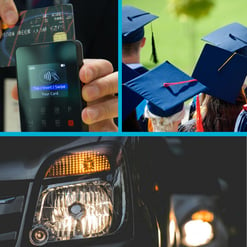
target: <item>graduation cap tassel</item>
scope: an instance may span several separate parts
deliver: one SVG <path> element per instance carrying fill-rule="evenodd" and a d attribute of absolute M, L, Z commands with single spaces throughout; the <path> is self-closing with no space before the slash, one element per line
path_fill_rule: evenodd
<path fill-rule="evenodd" d="M 158 62 L 158 60 L 156 50 L 154 36 L 152 26 L 151 24 L 152 40 L 151 38 L 152 44 L 152 48 L 151 61 L 152 59 L 154 63 L 157 64 Z"/>
<path fill-rule="evenodd" d="M 202 132 L 204 131 L 202 123 L 202 120 L 200 108 L 200 102 L 199 95 L 197 95 L 196 98 L 196 132 Z"/>

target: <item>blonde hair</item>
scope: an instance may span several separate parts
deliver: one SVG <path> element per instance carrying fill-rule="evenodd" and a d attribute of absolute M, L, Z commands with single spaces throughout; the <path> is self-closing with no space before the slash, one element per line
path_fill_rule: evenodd
<path fill-rule="evenodd" d="M 182 110 L 175 114 L 168 117 L 162 117 L 152 114 L 148 109 L 147 105 L 146 105 L 144 113 L 144 116 L 150 120 L 152 124 L 152 131 L 155 132 L 169 132 L 173 131 L 174 123 L 180 121 L 184 118 L 185 112 L 184 106 Z"/>

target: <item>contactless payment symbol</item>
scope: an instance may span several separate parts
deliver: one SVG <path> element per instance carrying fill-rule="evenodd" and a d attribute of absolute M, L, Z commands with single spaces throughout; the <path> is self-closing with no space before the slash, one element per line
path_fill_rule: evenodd
<path fill-rule="evenodd" d="M 60 81 L 60 77 L 56 71 L 54 70 L 44 70 L 46 71 L 42 71 L 40 74 L 40 78 L 42 82 L 43 81 L 46 83 L 52 83 Z"/>

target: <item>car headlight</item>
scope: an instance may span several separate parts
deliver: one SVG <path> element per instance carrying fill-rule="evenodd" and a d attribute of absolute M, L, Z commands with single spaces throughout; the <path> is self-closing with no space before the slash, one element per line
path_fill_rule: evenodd
<path fill-rule="evenodd" d="M 221 210 L 219 208 L 220 202 L 220 198 L 216 195 L 190 194 L 174 194 L 171 196 L 170 205 L 169 223 L 168 234 L 168 246 L 190 247 L 195 246 L 197 247 L 202 246 L 214 246 L 223 247 L 228 246 L 228 235 L 226 226 L 222 218 Z"/>
<path fill-rule="evenodd" d="M 191 219 L 184 223 L 182 227 L 182 241 L 183 245 L 188 246 L 200 246 L 205 245 L 211 242 L 214 237 L 214 229 L 212 225 L 212 221 L 214 220 L 214 214 L 211 212 L 206 210 L 203 210 L 196 212 L 192 215 Z"/>
<path fill-rule="evenodd" d="M 64 155 L 56 160 L 49 168 L 46 172 L 38 199 L 35 211 L 32 228 L 29 233 L 29 238 L 31 243 L 36 246 L 41 246 L 51 242 L 78 239 L 84 239 L 108 235 L 114 233 L 123 223 L 126 216 L 126 186 L 124 181 L 125 171 L 124 161 L 119 164 L 110 164 L 108 157 L 100 152 L 88 150 L 88 151 L 77 152 Z"/>

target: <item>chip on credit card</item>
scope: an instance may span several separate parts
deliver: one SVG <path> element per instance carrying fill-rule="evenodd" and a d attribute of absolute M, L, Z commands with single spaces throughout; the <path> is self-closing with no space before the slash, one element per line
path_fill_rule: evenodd
<path fill-rule="evenodd" d="M 27 10 L 21 11 L 18 23 L 12 28 L 4 28 L 3 33 L 2 39 L 0 41 L 0 67 L 11 67 L 16 65 L 15 57 L 15 51 L 17 47 L 25 46 L 37 43 L 52 42 L 68 40 L 75 40 L 75 32 L 73 10 L 73 6 L 70 4 L 63 5 L 58 5 L 41 8 Z"/>

